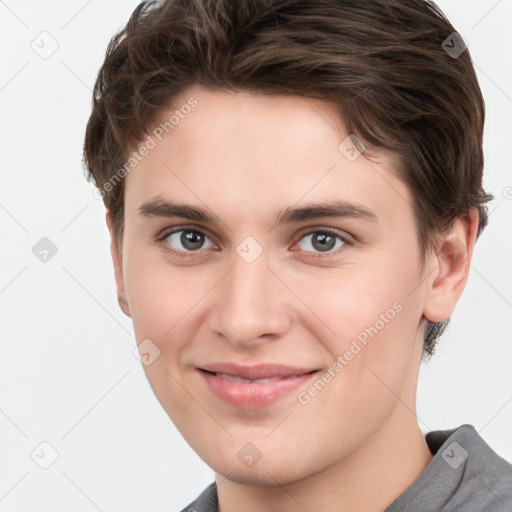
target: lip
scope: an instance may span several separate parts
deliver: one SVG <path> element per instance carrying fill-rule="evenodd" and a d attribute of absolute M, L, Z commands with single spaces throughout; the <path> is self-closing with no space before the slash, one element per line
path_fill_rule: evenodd
<path fill-rule="evenodd" d="M 210 392 L 227 404 L 237 408 L 250 409 L 257 409 L 269 406 L 284 398 L 315 375 L 319 371 L 315 369 L 272 364 L 260 364 L 252 366 L 242 366 L 231 363 L 215 363 L 196 369 L 205 381 Z"/>

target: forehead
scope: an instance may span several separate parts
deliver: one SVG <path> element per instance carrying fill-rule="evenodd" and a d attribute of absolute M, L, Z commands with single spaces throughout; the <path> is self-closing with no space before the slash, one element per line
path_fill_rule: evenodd
<path fill-rule="evenodd" d="M 152 146 L 126 176 L 126 205 L 128 210 L 136 208 L 149 199 L 159 196 L 203 206 L 217 212 L 227 208 L 240 214 L 260 215 L 269 209 L 269 214 L 302 201 L 310 203 L 316 200 L 346 200 L 364 205 L 385 215 L 412 215 L 410 194 L 406 186 L 396 175 L 397 160 L 392 154 L 381 152 L 370 160 L 358 151 L 351 134 L 346 131 L 333 105 L 325 101 L 293 95 L 271 96 L 252 93 L 205 90 L 195 86 L 189 89 L 156 118 L 140 148 Z"/>

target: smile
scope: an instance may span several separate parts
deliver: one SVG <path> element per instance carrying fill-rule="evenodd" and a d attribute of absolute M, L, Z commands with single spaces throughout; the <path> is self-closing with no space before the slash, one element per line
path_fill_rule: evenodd
<path fill-rule="evenodd" d="M 267 407 L 286 397 L 313 377 L 318 371 L 305 368 L 296 368 L 280 365 L 259 365 L 251 367 L 243 367 L 226 362 L 197 368 L 209 392 L 224 403 L 236 408 L 249 409 L 257 409 Z"/>

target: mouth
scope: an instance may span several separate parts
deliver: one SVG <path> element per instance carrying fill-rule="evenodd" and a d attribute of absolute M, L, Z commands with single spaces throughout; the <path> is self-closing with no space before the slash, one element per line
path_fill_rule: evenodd
<path fill-rule="evenodd" d="M 270 378 L 254 379 L 249 379 L 238 377 L 223 373 L 210 372 L 206 371 L 212 375 L 234 382 L 249 383 L 253 382 L 254 383 L 262 383 L 275 382 L 284 379 L 291 377 L 283 377 L 279 376 Z M 291 376 L 292 378 L 295 376 Z"/>
<path fill-rule="evenodd" d="M 307 368 L 302 368 L 271 364 L 262 364 L 250 367 L 235 365 L 231 363 L 218 363 L 198 368 L 198 370 L 210 393 L 223 402 L 233 407 L 245 409 L 258 409 L 270 406 L 289 395 L 300 386 L 308 382 L 319 370 Z"/>

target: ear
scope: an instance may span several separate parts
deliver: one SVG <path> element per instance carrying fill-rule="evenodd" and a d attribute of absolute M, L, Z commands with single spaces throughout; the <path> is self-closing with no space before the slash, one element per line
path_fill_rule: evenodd
<path fill-rule="evenodd" d="M 423 314 L 430 322 L 441 322 L 451 316 L 460 297 L 465 287 L 470 269 L 472 256 L 477 234 L 479 217 L 477 209 L 473 208 L 468 217 L 461 217 L 456 219 L 452 227 L 448 232 L 443 234 L 439 248 L 428 268 L 436 268 L 428 280 L 428 285 Z"/>
<path fill-rule="evenodd" d="M 111 241 L 110 244 L 110 248 L 114 269 L 117 292 L 118 302 L 121 309 L 127 316 L 131 317 L 126 295 L 124 283 L 124 278 L 122 260 L 122 256 L 120 250 L 117 246 L 114 234 L 114 220 L 109 210 L 107 208 L 106 217 L 106 221 L 110 234 Z"/>

